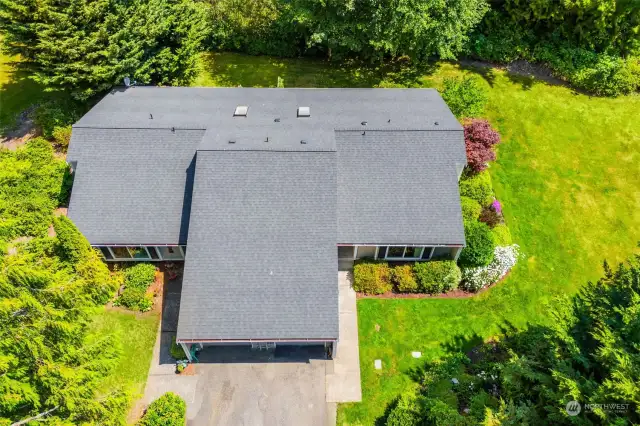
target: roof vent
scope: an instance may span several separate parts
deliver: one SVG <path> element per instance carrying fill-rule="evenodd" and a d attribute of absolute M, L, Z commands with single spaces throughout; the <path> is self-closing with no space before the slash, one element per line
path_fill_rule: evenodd
<path fill-rule="evenodd" d="M 437 122 L 433 123 L 437 126 L 438 124 L 439 126 L 439 122 L 435 121 Z"/>
<path fill-rule="evenodd" d="M 231 144 L 235 144 L 235 140 L 229 140 L 228 143 Z"/>
<path fill-rule="evenodd" d="M 234 112 L 234 117 L 237 116 L 241 116 L 246 117 L 247 115 L 248 110 L 248 106 L 237 106 Z"/>
<path fill-rule="evenodd" d="M 297 117 L 310 117 L 310 107 L 298 107 L 297 113 Z"/>
<path fill-rule="evenodd" d="M 301 144 L 307 144 L 307 141 L 303 139 L 303 140 L 300 141 Z"/>
<path fill-rule="evenodd" d="M 280 118 L 276 118 L 275 117 L 274 122 L 280 122 Z"/>
<path fill-rule="evenodd" d="M 361 124 L 362 126 L 366 126 L 367 125 L 367 121 L 362 121 Z"/>

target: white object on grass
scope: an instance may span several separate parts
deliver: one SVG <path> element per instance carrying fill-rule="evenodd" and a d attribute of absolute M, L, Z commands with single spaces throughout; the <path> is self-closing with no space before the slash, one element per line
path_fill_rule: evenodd
<path fill-rule="evenodd" d="M 382 369 L 382 361 L 380 359 L 376 359 L 374 362 L 375 369 L 379 370 Z"/>
<path fill-rule="evenodd" d="M 421 352 L 419 352 L 415 351 L 411 353 L 413 358 L 420 358 L 421 356 Z"/>

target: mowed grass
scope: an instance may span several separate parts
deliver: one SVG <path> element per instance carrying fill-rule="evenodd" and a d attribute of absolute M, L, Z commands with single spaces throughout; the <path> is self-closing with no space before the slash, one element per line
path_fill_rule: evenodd
<path fill-rule="evenodd" d="M 202 72 L 195 85 L 275 87 L 279 75 L 287 87 L 365 87 L 399 85 L 411 87 L 440 87 L 444 77 L 475 74 L 488 89 L 489 101 L 485 115 L 502 134 L 503 142 L 499 147 L 498 159 L 490 169 L 496 192 L 503 205 L 505 216 L 514 238 L 526 256 L 503 282 L 486 292 L 471 299 L 392 300 L 358 300 L 358 309 L 363 402 L 340 405 L 337 424 L 372 425 L 383 414 L 388 404 L 412 383 L 412 370 L 424 363 L 460 349 L 464 350 L 500 333 L 506 327 L 525 327 L 530 323 L 543 323 L 549 320 L 549 306 L 557 296 L 573 294 L 582 284 L 600 277 L 602 261 L 606 259 L 612 264 L 622 261 L 633 252 L 640 235 L 640 96 L 631 96 L 612 99 L 588 97 L 561 86 L 550 85 L 541 81 L 485 69 L 464 68 L 446 63 L 416 71 L 396 65 L 375 68 L 327 63 L 323 61 L 252 57 L 233 54 L 208 54 L 203 59 Z M 380 372 L 373 369 L 374 359 L 382 359 L 383 368 Z M 422 351 L 422 359 L 413 359 L 410 351 Z"/>
<path fill-rule="evenodd" d="M 100 394 L 107 394 L 110 390 L 123 387 L 131 393 L 132 401 L 142 396 L 147 378 L 152 356 L 152 352 L 157 334 L 160 317 L 157 312 L 138 314 L 121 310 L 111 310 L 100 308 L 93 317 L 89 332 L 89 339 L 95 339 L 107 336 L 112 336 L 120 352 L 116 365 L 108 376 L 103 379 L 100 385 Z"/>
<path fill-rule="evenodd" d="M 18 57 L 10 57 L 0 52 L 0 136 L 2 133 L 3 129 L 11 128 L 15 123 L 16 116 L 33 104 L 37 103 L 46 97 L 41 86 L 29 79 L 25 73 L 17 69 Z M 3 41 L 0 38 L 0 46 Z"/>

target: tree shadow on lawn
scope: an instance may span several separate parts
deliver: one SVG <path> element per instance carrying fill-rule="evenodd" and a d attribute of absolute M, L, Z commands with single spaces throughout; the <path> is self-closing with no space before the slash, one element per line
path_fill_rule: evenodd
<path fill-rule="evenodd" d="M 489 345 L 495 346 L 497 338 L 484 338 L 476 333 L 470 334 L 459 334 L 454 336 L 447 342 L 442 345 L 446 357 L 459 353 L 463 353 L 474 363 L 481 361 L 485 355 L 483 355 L 482 347 Z M 438 361 L 436 360 L 429 360 L 405 372 L 411 380 L 417 383 L 421 383 L 427 371 Z M 393 409 L 397 406 L 400 396 L 400 394 L 387 405 L 384 413 L 376 419 L 375 426 L 385 426 L 388 418 Z M 499 327 L 499 332 L 497 336 L 508 336 L 522 330 L 509 321 L 504 321 Z"/>
<path fill-rule="evenodd" d="M 25 110 L 31 105 L 39 101 L 45 97 L 44 90 L 39 84 L 28 78 L 28 72 L 21 69 L 16 61 L 11 60 L 0 64 L 0 77 L 0 135 L 15 128 L 18 115 Z M 0 61 L 6 58 L 2 57 Z"/>
<path fill-rule="evenodd" d="M 396 87 L 421 87 L 424 76 L 434 73 L 437 68 L 437 63 L 412 64 L 408 59 L 403 59 L 377 64 L 354 60 L 335 62 L 311 58 L 277 58 L 266 56 L 254 56 L 225 52 L 204 54 L 201 59 L 201 70 L 206 76 L 207 83 L 213 82 L 215 85 L 229 87 L 276 87 L 279 77 L 283 79 L 285 87 L 319 88 L 326 87 L 345 88 Z"/>

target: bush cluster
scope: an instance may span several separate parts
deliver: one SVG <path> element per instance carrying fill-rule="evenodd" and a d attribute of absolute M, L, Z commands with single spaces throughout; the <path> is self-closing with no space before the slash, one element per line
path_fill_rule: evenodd
<path fill-rule="evenodd" d="M 469 222 L 477 221 L 483 209 L 479 202 L 469 197 L 465 196 L 460 197 L 462 212 L 463 220 L 466 222 L 471 221 Z"/>
<path fill-rule="evenodd" d="M 458 287 L 461 279 L 461 271 L 454 261 L 447 261 L 416 262 L 414 266 L 414 271 L 419 288 L 421 292 L 432 294 L 445 293 Z"/>
<path fill-rule="evenodd" d="M 362 262 L 355 264 L 353 274 L 354 278 L 354 282 L 353 286 L 355 291 L 367 294 L 382 294 L 391 291 L 392 287 L 391 280 L 391 271 L 387 262 Z"/>
<path fill-rule="evenodd" d="M 130 267 L 124 271 L 124 282 L 125 288 L 118 298 L 114 303 L 115 305 L 122 306 L 144 312 L 150 310 L 153 305 L 153 296 L 147 293 L 148 286 L 155 280 L 155 266 L 148 263 L 141 263 Z"/>
<path fill-rule="evenodd" d="M 186 403 L 181 397 L 171 392 L 167 392 L 150 404 L 145 413 L 142 419 L 138 422 L 138 426 L 184 426 L 186 423 Z"/>
<path fill-rule="evenodd" d="M 391 270 L 391 279 L 396 288 L 400 292 L 414 292 L 418 291 L 418 284 L 414 275 L 412 265 L 408 264 L 396 266 Z"/>
<path fill-rule="evenodd" d="M 490 264 L 485 266 L 465 268 L 462 269 L 462 282 L 460 286 L 463 290 L 476 292 L 498 281 L 505 276 L 516 263 L 520 255 L 519 245 L 513 245 L 504 247 L 496 247 L 493 254 L 493 259 Z"/>
<path fill-rule="evenodd" d="M 461 253 L 458 261 L 461 266 L 470 267 L 475 267 L 488 265 L 493 260 L 495 245 L 495 241 L 490 228 L 484 222 L 466 222 L 464 228 L 465 228 L 466 246 Z"/>
<path fill-rule="evenodd" d="M 70 126 L 80 118 L 82 114 L 84 106 L 80 103 L 68 99 L 58 98 L 53 98 L 39 105 L 35 111 L 34 122 L 42 131 L 43 137 L 50 139 L 54 138 L 59 143 L 64 144 L 66 138 L 66 146 L 68 144 L 67 132 L 70 138 Z"/>
<path fill-rule="evenodd" d="M 444 80 L 444 87 L 442 93 L 443 98 L 455 116 L 459 118 L 470 117 L 474 117 L 482 114 L 488 99 L 486 91 L 478 80 L 472 77 L 466 77 L 464 78 L 448 78 Z"/>
<path fill-rule="evenodd" d="M 473 56 L 493 62 L 506 63 L 521 59 L 547 66 L 555 76 L 564 80 L 576 87 L 598 95 L 607 96 L 616 96 L 640 90 L 640 57 L 629 55 L 625 58 L 616 53 L 599 52 L 590 47 L 581 47 L 558 38 L 540 39 L 533 30 L 524 28 L 508 19 L 500 19 L 500 15 L 490 13 L 485 20 L 485 31 L 472 35 L 469 50 Z"/>
<path fill-rule="evenodd" d="M 461 178 L 459 185 L 461 196 L 468 197 L 479 203 L 482 207 L 487 206 L 493 202 L 494 197 L 490 174 L 486 171 L 475 173 L 467 170 Z"/>
<path fill-rule="evenodd" d="M 417 262 L 410 264 L 402 264 L 391 267 L 386 263 L 378 262 L 364 262 L 354 265 L 354 289 L 365 294 L 381 294 L 393 290 L 403 293 L 416 292 L 434 294 L 447 292 L 456 289 L 461 279 L 461 271 L 454 261 L 435 261 Z"/>

